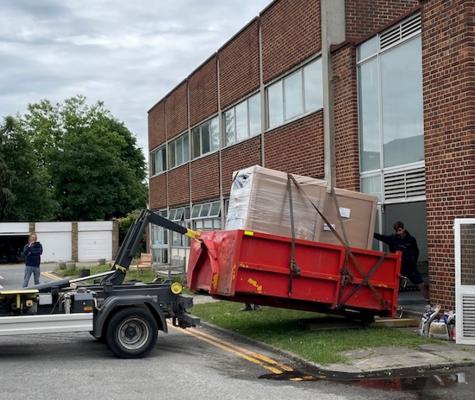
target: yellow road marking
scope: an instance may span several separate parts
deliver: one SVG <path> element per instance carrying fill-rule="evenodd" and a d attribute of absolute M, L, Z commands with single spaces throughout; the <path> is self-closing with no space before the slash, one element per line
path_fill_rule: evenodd
<path fill-rule="evenodd" d="M 45 272 L 41 272 L 41 275 L 45 277 L 54 281 L 57 281 L 62 279 L 49 271 L 43 271 Z"/>
<path fill-rule="evenodd" d="M 233 348 L 243 353 L 272 365 L 276 366 L 281 369 L 285 371 L 292 371 L 294 370 L 290 367 L 280 363 L 262 354 L 254 352 L 248 349 L 232 344 L 221 339 L 201 331 L 192 328 L 191 331 L 208 338 L 212 340 L 222 344 Z"/>
<path fill-rule="evenodd" d="M 293 371 L 293 369 L 266 356 L 232 344 L 224 340 L 192 328 L 179 331 L 181 331 L 189 335 L 193 336 L 210 344 L 223 350 L 233 354 L 255 364 L 272 372 L 272 373 L 280 375 L 285 371 Z"/>

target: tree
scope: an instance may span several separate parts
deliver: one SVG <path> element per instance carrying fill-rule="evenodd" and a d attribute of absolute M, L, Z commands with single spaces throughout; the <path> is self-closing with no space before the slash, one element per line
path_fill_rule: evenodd
<path fill-rule="evenodd" d="M 52 189 L 48 182 L 48 177 L 46 171 L 38 166 L 38 161 L 32 145 L 25 132 L 21 129 L 21 125 L 17 118 L 10 116 L 5 118 L 0 130 L 0 221 L 20 221 L 49 220 L 54 218 L 58 203 L 54 202 Z"/>
<path fill-rule="evenodd" d="M 40 164 L 45 170 L 59 206 L 57 218 L 64 220 L 85 220 L 108 219 L 125 215 L 133 209 L 145 207 L 148 190 L 145 183 L 146 171 L 144 156 L 133 135 L 122 123 L 116 120 L 100 101 L 89 107 L 84 96 L 77 96 L 55 105 L 46 100 L 30 105 L 27 113 L 20 119 L 23 129 L 31 139 Z"/>

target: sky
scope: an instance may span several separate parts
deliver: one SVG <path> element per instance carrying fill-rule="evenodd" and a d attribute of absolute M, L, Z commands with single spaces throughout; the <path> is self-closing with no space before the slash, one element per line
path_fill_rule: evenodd
<path fill-rule="evenodd" d="M 146 151 L 148 146 L 147 131 L 147 111 L 263 9 L 272 0 L 51 0 L 0 0 L 0 118 L 13 114 L 25 112 L 28 104 L 47 99 L 55 103 L 77 94 L 85 95 L 91 104 L 101 100 L 117 119 L 121 120 L 137 137 L 139 145 Z"/>

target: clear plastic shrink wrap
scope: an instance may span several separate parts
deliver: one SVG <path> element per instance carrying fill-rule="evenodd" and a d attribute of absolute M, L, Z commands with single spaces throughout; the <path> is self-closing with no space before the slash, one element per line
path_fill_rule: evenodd
<path fill-rule="evenodd" d="M 234 173 L 230 196 L 226 225 L 227 230 L 239 229 L 263 232 L 288 237 L 292 236 L 291 227 L 287 173 L 273 170 L 258 166 L 253 166 Z M 335 199 L 332 194 L 327 192 L 327 181 L 297 175 L 293 175 L 306 196 L 292 183 L 291 187 L 295 233 L 295 238 L 340 244 L 328 227 L 309 202 L 306 195 L 311 199 L 338 232 L 343 236 L 340 223 L 336 211 Z M 351 246 L 371 249 L 377 200 L 374 196 L 339 189 L 335 189 L 342 222 L 345 228 L 345 232 Z"/>

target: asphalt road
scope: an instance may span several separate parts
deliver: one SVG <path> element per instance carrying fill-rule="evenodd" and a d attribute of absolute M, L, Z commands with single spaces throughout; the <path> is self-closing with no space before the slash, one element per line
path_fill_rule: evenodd
<path fill-rule="evenodd" d="M 4 279 L 0 279 L 0 286 L 6 289 L 18 288 L 22 288 L 24 269 L 25 268 L 23 264 L 0 264 L 0 276 Z M 49 279 L 42 275 L 40 277 L 40 283 L 44 283 L 49 281 Z M 41 271 L 46 271 L 52 269 L 45 265 L 41 267 Z M 34 285 L 33 275 L 30 279 L 30 285 Z"/>
<path fill-rule="evenodd" d="M 448 370 L 446 374 L 413 379 L 365 380 L 349 383 L 320 379 L 302 372 L 300 367 L 287 358 L 261 348 L 226 337 L 205 328 L 184 331 L 171 328 L 168 334 L 160 334 L 157 347 L 148 358 L 136 360 L 123 360 L 114 358 L 103 343 L 98 342 L 87 333 L 13 336 L 0 336 L 0 399 L 86 399 L 90 398 L 109 399 L 260 399 L 283 399 L 287 400 L 330 399 L 445 399 L 473 399 L 475 370 L 468 369 L 457 375 Z"/>

